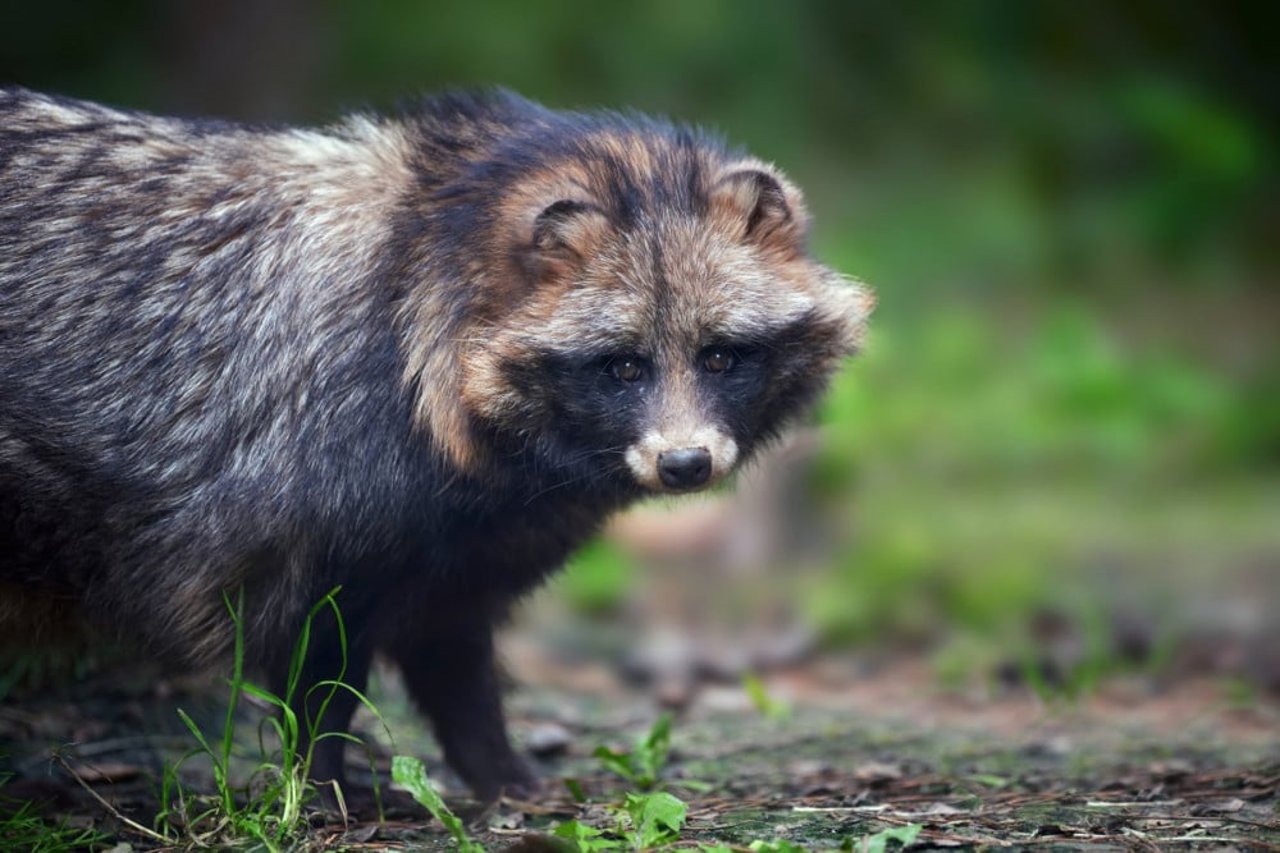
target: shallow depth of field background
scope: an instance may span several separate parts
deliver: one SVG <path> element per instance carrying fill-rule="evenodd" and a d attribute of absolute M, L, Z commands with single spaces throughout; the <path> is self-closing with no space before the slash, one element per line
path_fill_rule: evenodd
<path fill-rule="evenodd" d="M 1277 135 L 1280 113 L 1274 15 L 1231 11 L 1232 4 L 933 4 L 672 0 L 639 4 L 430 2 L 325 3 L 240 1 L 197 4 L 33 2 L 9 7 L 0 30 L 0 81 L 149 110 L 265 121 L 324 122 L 352 108 L 390 109 L 402 98 L 451 86 L 504 85 L 555 107 L 631 107 L 709 126 L 785 169 L 807 191 L 816 221 L 814 251 L 831 265 L 874 286 L 880 299 L 866 353 L 843 372 L 818 416 L 736 493 L 642 510 L 585 553 L 538 607 L 640 623 L 640 637 L 660 623 L 682 636 L 707 634 L 741 650 L 763 637 L 838 650 L 905 650 L 926 656 L 941 679 L 965 684 L 1038 657 L 1054 658 L 1034 676 L 1076 685 L 1125 666 L 1201 668 L 1256 686 L 1280 686 L 1280 407 Z"/>

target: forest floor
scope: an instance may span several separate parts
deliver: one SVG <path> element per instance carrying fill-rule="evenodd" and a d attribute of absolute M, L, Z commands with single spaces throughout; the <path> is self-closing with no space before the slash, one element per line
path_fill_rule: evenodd
<path fill-rule="evenodd" d="M 1280 703 L 1258 692 L 1247 695 L 1215 679 L 1110 678 L 1075 700 L 1045 700 L 1024 686 L 1010 685 L 969 693 L 941 689 L 934 674 L 914 656 L 869 661 L 823 656 L 774 672 L 754 691 L 741 683 L 701 684 L 684 697 L 672 726 L 670 754 L 654 757 L 659 787 L 688 806 L 675 846 L 771 844 L 765 850 L 882 849 L 886 830 L 902 830 L 915 848 L 1280 849 Z M 468 802 L 390 673 L 380 675 L 371 694 L 396 742 L 372 716 L 362 712 L 356 725 L 385 773 L 392 754 L 421 755 L 476 841 L 488 849 L 562 849 L 547 832 L 567 820 L 602 830 L 599 850 L 616 838 L 618 804 L 639 785 L 611 771 L 595 753 L 603 744 L 625 755 L 659 717 L 658 691 L 623 680 L 617 667 L 581 660 L 570 663 L 519 636 L 505 645 L 508 664 L 521 678 L 507 700 L 512 727 L 546 783 L 535 802 L 506 801 L 487 808 Z M 13 775 L 0 797 L 37 800 L 47 820 L 104 832 L 115 852 L 166 847 L 121 822 L 126 816 L 149 828 L 156 813 L 159 769 L 195 746 L 176 709 L 182 707 L 212 738 L 219 730 L 226 687 L 214 679 L 173 680 L 137 672 L 129 678 L 101 676 L 55 695 L 0 706 L 0 755 Z M 312 849 L 353 850 L 455 849 L 455 841 L 424 810 L 397 800 L 381 822 L 316 817 L 302 844 Z M 261 713 L 249 707 L 241 716 L 239 744 L 250 751 Z M 208 765 L 192 759 L 184 768 L 191 788 L 210 788 Z M 369 759 L 352 749 L 350 771 L 356 777 Z"/>

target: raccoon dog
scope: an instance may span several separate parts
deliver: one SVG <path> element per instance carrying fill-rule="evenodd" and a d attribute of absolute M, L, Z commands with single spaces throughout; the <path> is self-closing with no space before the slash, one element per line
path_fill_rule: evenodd
<path fill-rule="evenodd" d="M 646 495 L 694 491 L 720 482 L 816 397 L 843 357 L 859 347 L 872 297 L 809 257 L 806 212 L 799 191 L 775 169 L 695 130 L 631 114 L 555 112 L 506 92 L 439 96 L 394 117 L 359 115 L 326 129 L 277 129 L 158 117 L 12 89 L 0 89 L 0 619 L 14 636 L 84 623 L 127 637 L 180 666 L 206 664 L 228 651 L 233 634 L 223 594 L 243 590 L 247 654 L 281 688 L 291 647 L 309 607 L 335 585 L 347 629 L 345 682 L 362 689 L 375 651 L 397 665 L 453 768 L 482 798 L 529 785 L 532 777 L 508 743 L 493 662 L 492 629 L 512 600 L 544 579 L 613 512 Z M 343 652 L 334 623 L 316 626 L 300 689 L 337 675 Z M 341 779 L 342 739 L 317 743 L 313 776 Z M 344 690 L 330 707 L 325 728 L 345 730 L 356 701 Z"/>

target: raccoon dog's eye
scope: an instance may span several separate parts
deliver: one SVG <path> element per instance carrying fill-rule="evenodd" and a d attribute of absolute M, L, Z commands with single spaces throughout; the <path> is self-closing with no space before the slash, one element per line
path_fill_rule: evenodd
<path fill-rule="evenodd" d="M 638 381 L 644 374 L 644 367 L 639 360 L 632 358 L 619 358 L 610 362 L 609 371 L 613 377 L 623 382 L 630 383 Z"/>
<path fill-rule="evenodd" d="M 703 366 L 706 371 L 713 373 L 722 373 L 730 369 L 734 363 L 734 354 L 728 350 L 722 349 L 714 349 L 705 353 L 703 357 Z"/>

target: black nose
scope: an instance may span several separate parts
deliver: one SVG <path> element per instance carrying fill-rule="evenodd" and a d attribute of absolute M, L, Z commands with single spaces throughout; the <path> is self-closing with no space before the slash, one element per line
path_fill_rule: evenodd
<path fill-rule="evenodd" d="M 711 474 L 712 462 L 710 452 L 703 448 L 686 448 L 660 453 L 658 457 L 658 472 L 663 483 L 671 489 L 688 489 L 700 486 L 707 482 Z"/>

